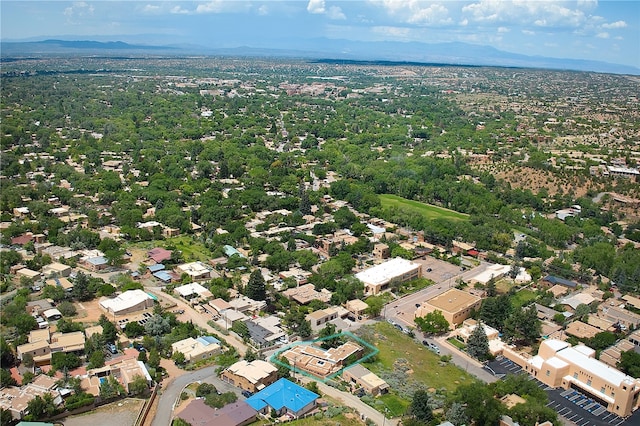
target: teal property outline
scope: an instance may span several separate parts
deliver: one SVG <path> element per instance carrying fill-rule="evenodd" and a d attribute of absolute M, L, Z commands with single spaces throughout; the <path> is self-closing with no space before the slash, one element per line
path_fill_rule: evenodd
<path fill-rule="evenodd" d="M 373 345 L 350 332 L 347 331 L 338 333 L 325 337 L 313 340 L 296 342 L 285 347 L 279 350 L 270 357 L 270 362 L 287 368 L 295 374 L 297 372 L 303 375 L 325 383 L 330 380 L 339 375 L 346 369 L 351 367 L 351 366 L 365 362 L 379 353 L 379 350 Z M 279 360 L 281 354 L 296 346 L 309 345 L 338 337 L 342 337 L 345 336 L 358 342 L 371 352 L 349 365 L 342 368 L 336 372 L 324 378 L 314 375 L 294 366 L 286 364 Z"/>

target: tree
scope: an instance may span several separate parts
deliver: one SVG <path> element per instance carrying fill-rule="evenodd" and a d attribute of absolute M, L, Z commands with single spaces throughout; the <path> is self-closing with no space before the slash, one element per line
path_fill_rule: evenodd
<path fill-rule="evenodd" d="M 97 350 L 93 352 L 92 352 L 90 356 L 89 357 L 89 363 L 87 367 L 89 369 L 97 368 L 101 367 L 105 365 L 105 356 L 103 351 L 101 350 Z"/>
<path fill-rule="evenodd" d="M 516 309 L 505 322 L 503 329 L 503 333 L 505 338 L 513 342 L 519 342 L 526 345 L 534 343 L 540 336 L 541 327 L 541 323 L 537 316 L 536 308 L 533 305 L 524 309 Z"/>
<path fill-rule="evenodd" d="M 421 421 L 428 422 L 433 419 L 433 414 L 432 410 L 430 406 L 430 397 L 428 392 L 424 390 L 419 390 L 414 393 L 412 401 L 409 408 L 409 411 L 413 417 Z"/>
<path fill-rule="evenodd" d="M 159 314 L 154 314 L 147 322 L 144 326 L 147 334 L 154 337 L 158 337 L 163 335 L 169 332 L 171 328 L 169 321 L 165 318 Z"/>
<path fill-rule="evenodd" d="M 264 278 L 260 270 L 256 269 L 250 275 L 245 292 L 246 296 L 254 300 L 262 301 L 266 299 L 266 286 Z"/>
<path fill-rule="evenodd" d="M 113 323 L 107 319 L 107 318 L 103 313 L 99 319 L 99 323 L 102 327 L 103 330 L 102 335 L 105 342 L 110 343 L 114 343 L 117 338 L 117 330 Z"/>
<path fill-rule="evenodd" d="M 133 379 L 128 386 L 130 394 L 135 396 L 140 395 L 144 393 L 148 390 L 148 386 L 147 381 L 144 377 L 140 375 L 136 375 Z"/>
<path fill-rule="evenodd" d="M 277 375 L 279 379 L 282 378 L 289 378 L 291 375 L 291 367 L 289 362 L 287 358 L 285 357 L 280 357 L 279 360 L 280 361 L 277 366 Z"/>
<path fill-rule="evenodd" d="M 580 303 L 576 308 L 574 312 L 574 317 L 580 320 L 585 322 L 588 320 L 588 316 L 591 312 L 591 309 L 589 305 Z"/>
<path fill-rule="evenodd" d="M 616 365 L 618 369 L 627 374 L 635 378 L 640 378 L 640 354 L 633 350 L 629 350 L 621 353 L 620 361 Z"/>
<path fill-rule="evenodd" d="M 489 345 L 487 336 L 484 329 L 483 325 L 480 321 L 473 330 L 467 341 L 467 352 L 473 357 L 481 361 L 488 359 L 489 355 Z"/>
<path fill-rule="evenodd" d="M 152 348 L 149 354 L 148 363 L 149 367 L 155 369 L 157 369 L 160 365 L 160 359 L 161 361 L 160 355 L 157 349 L 153 348 Z"/>
<path fill-rule="evenodd" d="M 90 290 L 89 286 L 90 282 L 89 277 L 81 271 L 79 271 L 74 281 L 74 285 L 71 293 L 73 297 L 80 301 L 86 301 L 92 299 L 93 295 Z"/>
<path fill-rule="evenodd" d="M 366 299 L 368 307 L 366 310 L 367 314 L 372 318 L 379 316 L 384 306 L 384 300 L 381 298 L 376 296 L 372 296 Z"/>
<path fill-rule="evenodd" d="M 254 360 L 258 359 L 258 354 L 257 354 L 252 350 L 249 347 L 246 352 L 244 358 L 245 361 L 250 362 L 254 361 Z"/>
<path fill-rule="evenodd" d="M 27 405 L 27 412 L 30 413 L 24 417 L 28 421 L 35 421 L 43 418 L 52 416 L 56 412 L 56 408 L 53 401 L 53 397 L 50 393 L 45 393 L 42 397 L 38 395 L 30 401 Z"/>
<path fill-rule="evenodd" d="M 420 330 L 427 334 L 440 334 L 446 332 L 449 328 L 449 324 L 444 316 L 441 311 L 435 309 L 435 311 L 428 313 L 423 317 L 417 317 L 415 320 L 416 325 L 420 328 Z"/>
<path fill-rule="evenodd" d="M 129 338 L 134 338 L 143 335 L 145 332 L 145 327 L 137 322 L 138 321 L 131 321 L 133 322 L 128 322 L 125 327 L 124 330 L 125 335 Z"/>
<path fill-rule="evenodd" d="M 0 368 L 0 386 L 3 387 L 13 386 L 17 386 L 17 384 L 16 380 L 12 377 L 10 371 L 4 368 Z"/>
<path fill-rule="evenodd" d="M 186 361 L 186 359 L 184 353 L 180 352 L 176 352 L 172 354 L 172 359 L 177 366 L 181 366 L 185 365 Z"/>
<path fill-rule="evenodd" d="M 233 331 L 240 336 L 243 340 L 247 340 L 250 338 L 250 334 L 249 329 L 247 325 L 244 321 L 238 320 L 232 324 L 231 330 Z"/>
<path fill-rule="evenodd" d="M 64 301 L 59 304 L 58 304 L 57 308 L 62 315 L 67 317 L 76 315 L 77 311 L 75 305 L 72 303 L 68 301 Z"/>
<path fill-rule="evenodd" d="M 589 339 L 588 344 L 591 348 L 598 350 L 602 350 L 608 347 L 613 345 L 617 340 L 617 336 L 613 333 L 608 331 L 604 331 L 596 334 L 596 335 Z"/>
<path fill-rule="evenodd" d="M 464 405 L 458 402 L 453 402 L 449 408 L 446 413 L 446 419 L 455 426 L 460 426 L 468 424 L 469 420 L 466 414 Z"/>
<path fill-rule="evenodd" d="M 0 335 L 0 365 L 5 368 L 12 367 L 15 363 L 15 357 L 13 352 L 11 348 L 3 336 Z M 24 356 L 23 361 L 24 363 Z"/>
<path fill-rule="evenodd" d="M 495 398 L 492 392 L 484 383 L 479 382 L 475 382 L 470 384 L 458 386 L 454 395 L 455 401 L 461 403 L 465 408 L 465 413 L 471 424 L 484 425 L 493 425 L 498 423 L 504 409 L 502 404 Z"/>
<path fill-rule="evenodd" d="M 16 424 L 17 420 L 14 420 L 11 411 L 0 408 L 0 424 L 10 426 Z"/>

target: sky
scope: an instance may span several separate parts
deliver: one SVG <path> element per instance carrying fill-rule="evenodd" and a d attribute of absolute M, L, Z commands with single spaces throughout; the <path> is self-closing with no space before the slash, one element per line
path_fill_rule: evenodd
<path fill-rule="evenodd" d="M 210 47 L 285 47 L 288 42 L 320 38 L 366 41 L 391 41 L 435 43 L 456 41 L 489 46 L 508 52 L 557 58 L 594 60 L 640 67 L 640 0 L 471 0 L 467 1 L 449 0 L 434 1 L 420 0 L 220 0 L 186 1 L 130 0 L 65 1 L 2 0 L 0 4 L 0 38 L 5 41 L 53 38 L 57 37 L 76 40 L 124 41 L 131 43 L 160 44 L 197 44 Z"/>

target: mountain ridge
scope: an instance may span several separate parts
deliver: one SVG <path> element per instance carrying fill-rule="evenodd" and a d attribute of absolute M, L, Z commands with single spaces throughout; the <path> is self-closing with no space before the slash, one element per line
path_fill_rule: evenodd
<path fill-rule="evenodd" d="M 582 71 L 622 74 L 640 75 L 640 69 L 632 66 L 584 59 L 557 58 L 538 56 L 531 56 L 503 51 L 491 46 L 470 44 L 461 42 L 432 43 L 387 41 L 371 42 L 321 38 L 289 40 L 268 40 L 256 45 L 222 46 L 204 46 L 196 44 L 133 44 L 123 41 L 97 41 L 89 38 L 85 40 L 66 40 L 49 38 L 37 41 L 0 41 L 2 58 L 37 55 L 119 53 L 126 51 L 132 54 L 161 54 L 173 56 L 186 54 L 298 58 L 309 59 L 363 61 L 426 64 L 510 67 Z"/>

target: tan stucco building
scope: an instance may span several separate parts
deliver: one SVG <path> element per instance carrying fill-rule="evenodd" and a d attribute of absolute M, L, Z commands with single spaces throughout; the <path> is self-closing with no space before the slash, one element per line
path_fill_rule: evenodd
<path fill-rule="evenodd" d="M 573 388 L 587 395 L 607 408 L 607 410 L 622 417 L 628 416 L 640 406 L 639 398 L 640 392 L 640 379 L 635 379 L 596 359 L 594 350 L 584 345 L 573 346 L 560 340 L 549 339 L 542 342 L 537 355 L 527 360 L 524 364 L 524 369 L 530 374 L 545 384 L 551 387 Z"/>
<path fill-rule="evenodd" d="M 221 374 L 221 379 L 226 382 L 247 391 L 254 393 L 277 381 L 277 368 L 268 362 L 260 360 L 256 360 L 249 362 L 242 360 L 235 363 L 226 369 Z"/>
<path fill-rule="evenodd" d="M 440 311 L 452 327 L 458 326 L 465 320 L 470 317 L 473 311 L 479 309 L 481 304 L 482 299 L 479 297 L 458 289 L 453 288 L 425 302 L 415 311 L 414 318 L 421 317 L 436 310 Z"/>

